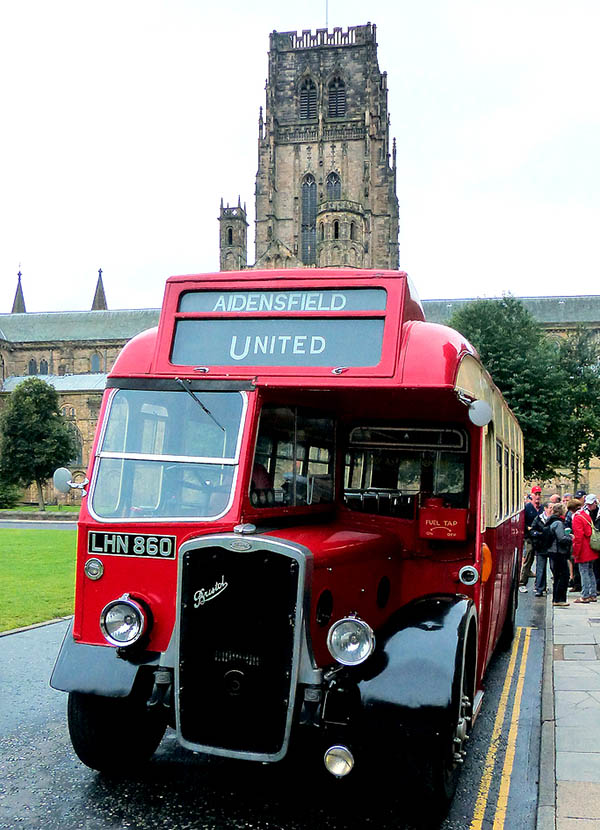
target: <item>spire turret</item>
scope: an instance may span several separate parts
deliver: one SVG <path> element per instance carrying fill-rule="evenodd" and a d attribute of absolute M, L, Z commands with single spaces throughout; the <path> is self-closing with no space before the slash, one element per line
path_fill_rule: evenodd
<path fill-rule="evenodd" d="M 238 205 L 230 208 L 229 203 L 224 208 L 222 199 L 219 218 L 220 228 L 220 271 L 242 270 L 247 267 L 247 232 L 246 209 L 241 207 L 241 197 L 238 196 Z"/>
<path fill-rule="evenodd" d="M 102 278 L 102 269 L 100 268 L 98 272 L 98 277 L 95 294 L 93 299 L 92 310 L 107 310 L 107 303 Z"/>
<path fill-rule="evenodd" d="M 13 303 L 12 309 L 12 313 L 26 313 L 26 310 L 21 280 L 22 273 L 19 269 L 18 276 L 18 283 Z"/>

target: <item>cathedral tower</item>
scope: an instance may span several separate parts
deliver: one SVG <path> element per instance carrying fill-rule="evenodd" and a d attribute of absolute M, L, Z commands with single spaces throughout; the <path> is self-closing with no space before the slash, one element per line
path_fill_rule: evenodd
<path fill-rule="evenodd" d="M 221 202 L 219 219 L 220 227 L 220 271 L 242 270 L 247 267 L 247 232 L 246 207 L 242 208 L 238 197 L 238 207 L 223 206 L 223 199 Z"/>
<path fill-rule="evenodd" d="M 397 269 L 398 265 L 398 202 L 396 196 L 395 152 L 390 153 L 386 74 L 379 72 L 375 25 L 335 29 L 271 34 L 264 120 L 261 110 L 259 122 L 259 159 L 256 183 L 256 266 L 260 268 L 282 268 L 296 266 L 337 266 Z"/>

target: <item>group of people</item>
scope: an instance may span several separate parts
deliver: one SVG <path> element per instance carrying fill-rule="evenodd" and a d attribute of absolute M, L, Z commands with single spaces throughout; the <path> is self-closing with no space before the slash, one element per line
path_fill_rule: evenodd
<path fill-rule="evenodd" d="M 541 502 L 541 486 L 534 486 L 527 498 L 525 509 L 525 544 L 520 579 L 520 592 L 527 592 L 532 566 L 535 559 L 535 597 L 542 597 L 547 590 L 547 564 L 549 560 L 553 576 L 553 605 L 560 607 L 568 607 L 567 595 L 569 590 L 582 593 L 573 602 L 578 603 L 596 602 L 600 587 L 600 563 L 599 554 L 591 545 L 593 531 L 600 528 L 599 502 L 596 495 L 580 490 L 573 495 L 567 494 L 561 499 L 557 493 L 546 502 Z"/>

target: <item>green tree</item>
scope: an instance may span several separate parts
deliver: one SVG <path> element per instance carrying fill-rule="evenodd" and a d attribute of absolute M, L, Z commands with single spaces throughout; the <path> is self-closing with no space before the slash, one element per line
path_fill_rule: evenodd
<path fill-rule="evenodd" d="M 579 483 L 581 471 L 589 466 L 590 459 L 600 453 L 600 345 L 594 333 L 583 328 L 567 335 L 559 346 L 559 364 L 562 375 L 561 394 L 561 414 L 560 419 L 561 431 L 562 464 L 569 469 L 576 490 Z"/>
<path fill-rule="evenodd" d="M 559 431 L 561 412 L 561 383 L 557 381 L 558 346 L 546 338 L 540 326 L 521 301 L 509 294 L 497 300 L 479 299 L 468 303 L 452 315 L 449 325 L 461 332 L 477 349 L 482 361 L 518 419 L 523 432 L 525 449 L 524 472 L 526 477 L 538 476 L 544 478 L 551 476 L 561 461 L 561 444 Z"/>
<path fill-rule="evenodd" d="M 16 485 L 6 484 L 0 480 L 0 509 L 14 508 L 22 497 L 22 489 Z"/>
<path fill-rule="evenodd" d="M 29 487 L 34 481 L 37 486 L 39 507 L 44 511 L 43 484 L 53 473 L 56 468 L 67 464 L 77 451 L 71 433 L 58 412 L 58 395 L 54 388 L 41 379 L 33 377 L 22 382 L 16 387 L 0 417 L 0 479 L 3 483 Z"/>

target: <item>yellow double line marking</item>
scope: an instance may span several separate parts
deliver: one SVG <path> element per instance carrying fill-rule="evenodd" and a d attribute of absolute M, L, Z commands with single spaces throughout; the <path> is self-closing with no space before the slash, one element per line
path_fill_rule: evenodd
<path fill-rule="evenodd" d="M 470 830 L 482 830 L 485 813 L 498 749 L 509 701 L 509 695 L 513 680 L 522 636 L 524 631 L 524 641 L 515 693 L 505 758 L 501 774 L 500 787 L 493 823 L 493 830 L 503 830 L 505 821 L 512 770 L 514 762 L 520 711 L 530 639 L 531 629 L 518 628 L 516 634 L 495 720 L 491 739 L 484 766 Z"/>

